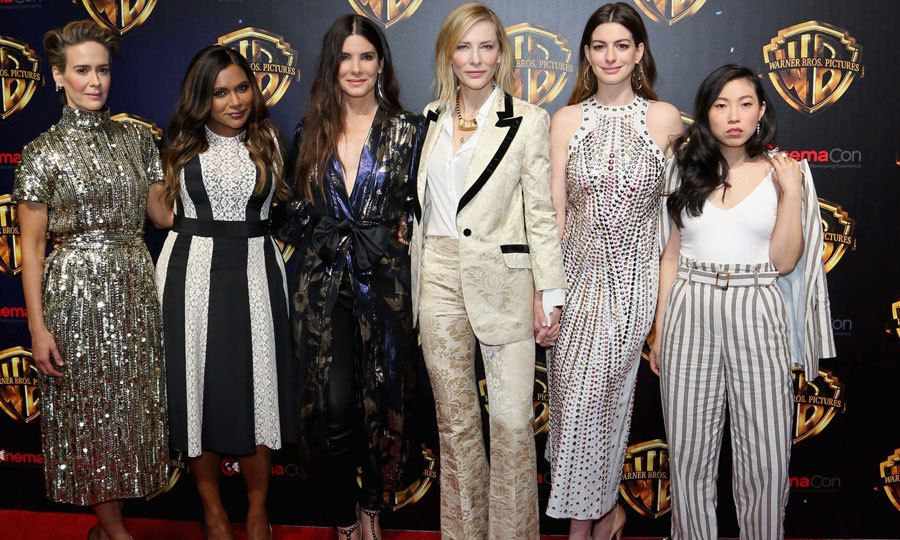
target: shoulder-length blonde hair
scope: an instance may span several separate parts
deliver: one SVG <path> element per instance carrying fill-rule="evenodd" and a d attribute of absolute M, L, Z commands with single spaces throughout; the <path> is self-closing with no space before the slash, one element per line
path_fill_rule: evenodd
<path fill-rule="evenodd" d="M 500 51 L 500 63 L 494 75 L 494 82 L 505 93 L 512 94 L 513 67 L 513 58 L 505 29 L 495 12 L 482 4 L 475 2 L 461 4 L 448 14 L 442 23 L 435 46 L 435 94 L 440 103 L 451 103 L 455 98 L 458 81 L 452 70 L 451 61 L 457 43 L 472 26 L 479 22 L 486 21 L 492 23 L 496 29 L 496 37 Z"/>

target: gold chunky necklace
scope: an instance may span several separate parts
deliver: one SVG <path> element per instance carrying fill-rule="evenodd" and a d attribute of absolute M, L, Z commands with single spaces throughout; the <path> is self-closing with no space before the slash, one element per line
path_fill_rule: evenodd
<path fill-rule="evenodd" d="M 473 131 L 477 129 L 477 119 L 474 118 L 470 120 L 464 119 L 461 114 L 458 96 L 456 100 L 455 113 L 458 119 L 458 127 L 460 131 L 468 132 Z"/>

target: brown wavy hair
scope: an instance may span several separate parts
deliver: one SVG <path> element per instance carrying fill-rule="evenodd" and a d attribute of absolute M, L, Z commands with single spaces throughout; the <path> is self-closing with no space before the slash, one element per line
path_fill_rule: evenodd
<path fill-rule="evenodd" d="M 598 86 L 597 78 L 590 67 L 584 51 L 586 46 L 590 46 L 593 31 L 600 25 L 606 23 L 618 23 L 628 29 L 632 36 L 635 46 L 643 44 L 643 55 L 639 64 L 643 75 L 639 84 L 632 75 L 631 82 L 634 93 L 648 100 L 658 100 L 658 96 L 652 87 L 657 78 L 657 72 L 650 48 L 647 30 L 639 13 L 631 6 L 623 2 L 618 2 L 603 5 L 590 16 L 584 28 L 579 49 L 580 59 L 577 78 L 571 95 L 567 104 L 572 105 L 580 102 L 597 92 Z"/>
<path fill-rule="evenodd" d="M 233 49 L 218 45 L 203 48 L 192 60 L 182 83 L 180 96 L 169 124 L 168 143 L 162 154 L 163 169 L 165 180 L 166 203 L 171 207 L 179 194 L 180 186 L 180 172 L 191 159 L 208 149 L 205 127 L 209 118 L 215 81 L 221 71 L 232 65 L 237 65 L 245 74 L 250 82 L 253 100 L 245 127 L 246 136 L 244 142 L 257 169 L 256 193 L 260 193 L 265 185 L 269 167 L 273 168 L 277 200 L 287 200 L 290 196 L 290 190 L 283 178 L 283 162 L 274 124 L 269 120 L 265 102 L 249 64 L 245 58 Z"/>
<path fill-rule="evenodd" d="M 399 88 L 392 63 L 390 49 L 382 31 L 366 17 L 353 14 L 341 17 L 330 27 L 325 36 L 314 80 L 311 87 L 307 112 L 303 124 L 301 140 L 295 167 L 298 194 L 309 202 L 314 199 L 313 183 L 317 185 L 320 193 L 324 192 L 323 173 L 329 159 L 337 153 L 337 144 L 343 132 L 344 112 L 341 103 L 341 92 L 337 78 L 344 41 L 350 35 L 362 36 L 374 46 L 378 59 L 382 62 L 381 75 L 381 92 L 376 91 L 376 98 L 380 107 L 389 113 L 396 114 L 403 110 L 399 102 Z"/>

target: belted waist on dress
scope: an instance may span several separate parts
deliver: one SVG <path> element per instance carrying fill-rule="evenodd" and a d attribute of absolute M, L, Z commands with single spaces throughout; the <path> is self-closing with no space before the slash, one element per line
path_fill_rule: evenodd
<path fill-rule="evenodd" d="M 206 237 L 248 238 L 270 235 L 271 225 L 271 220 L 251 221 L 235 221 L 205 220 L 189 218 L 176 214 L 173 223 L 172 230 L 182 234 Z"/>
<path fill-rule="evenodd" d="M 359 269 L 366 270 L 373 266 L 384 254 L 390 241 L 391 231 L 385 224 L 363 225 L 358 225 L 348 220 L 337 220 L 329 216 L 322 216 L 313 230 L 313 247 L 323 261 L 329 263 L 334 260 L 343 240 L 349 238 L 353 243 L 353 256 Z"/>
<path fill-rule="evenodd" d="M 92 230 L 75 233 L 55 235 L 52 242 L 60 248 L 74 248 L 89 249 L 107 246 L 116 246 L 129 247 L 144 246 L 143 234 L 140 230 L 133 231 L 111 230 Z"/>

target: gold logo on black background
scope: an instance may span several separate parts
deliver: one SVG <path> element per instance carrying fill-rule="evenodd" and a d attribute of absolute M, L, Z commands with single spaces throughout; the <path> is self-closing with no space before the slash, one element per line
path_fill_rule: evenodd
<path fill-rule="evenodd" d="M 890 501 L 899 512 L 900 510 L 900 447 L 884 461 L 880 465 L 880 475 L 884 484 L 883 487 Z"/>
<path fill-rule="evenodd" d="M 423 444 L 422 447 L 422 454 L 424 465 L 420 476 L 414 481 L 407 486 L 396 490 L 384 492 L 383 497 L 386 504 L 396 511 L 404 507 L 418 502 L 427 492 L 433 482 L 438 476 L 437 469 L 437 463 L 432 450 Z M 361 470 L 357 470 L 357 484 L 362 488 L 362 483 Z"/>
<path fill-rule="evenodd" d="M 689 17 L 697 12 L 702 7 L 706 0 L 635 0 L 636 5 L 651 19 L 659 23 L 665 23 L 669 25 L 673 25 L 682 20 Z"/>
<path fill-rule="evenodd" d="M 357 13 L 370 19 L 376 22 L 384 28 L 388 28 L 404 19 L 411 17 L 420 6 L 423 0 L 348 0 L 350 4 Z"/>
<path fill-rule="evenodd" d="M 837 102 L 847 90 L 857 74 L 864 75 L 863 67 L 859 64 L 862 48 L 847 31 L 829 24 L 812 20 L 781 30 L 763 49 L 763 57 L 768 66 L 770 79 L 777 91 L 791 107 L 810 116 Z"/>
<path fill-rule="evenodd" d="M 134 123 L 144 127 L 150 132 L 157 141 L 161 140 L 164 131 L 153 121 L 140 116 L 127 113 L 120 113 L 109 117 L 113 120 L 124 123 Z"/>
<path fill-rule="evenodd" d="M 30 423 L 40 416 L 40 374 L 34 366 L 31 352 L 23 347 L 13 347 L 0 351 L 0 408 L 15 421 L 22 423 Z"/>
<path fill-rule="evenodd" d="M 156 0 L 82 0 L 82 3 L 89 14 L 97 23 L 107 27 L 120 35 L 123 35 L 139 26 L 148 19 L 156 4 Z M 73 0 L 73 4 L 78 2 Z"/>
<path fill-rule="evenodd" d="M 20 231 L 17 216 L 17 205 L 9 194 L 0 195 L 0 271 L 11 276 L 18 275 L 21 271 L 22 254 L 19 239 Z"/>
<path fill-rule="evenodd" d="M 838 412 L 843 412 L 847 409 L 844 399 L 845 388 L 842 382 L 828 370 L 819 370 L 816 379 L 812 381 L 808 381 L 802 368 L 793 368 L 793 382 L 795 411 L 793 441 L 797 443 L 812 437 L 822 432 L 829 424 Z"/>
<path fill-rule="evenodd" d="M 270 32 L 266 30 L 249 27 L 226 34 L 218 39 L 218 44 L 230 47 L 236 50 L 247 59 L 254 73 L 267 106 L 271 107 L 278 103 L 285 93 L 294 79 L 299 80 L 296 51 L 291 46 L 282 36 Z"/>
<path fill-rule="evenodd" d="M 669 468 L 668 449 L 666 443 L 659 438 L 629 446 L 626 453 L 622 479 L 620 485 L 620 493 L 629 505 L 639 514 L 645 516 L 659 517 L 670 511 Z"/>
<path fill-rule="evenodd" d="M 527 23 L 522 23 L 506 28 L 515 61 L 514 82 L 514 96 L 536 105 L 552 102 L 564 88 L 569 74 L 575 72 L 575 66 L 571 63 L 572 53 L 567 39 L 559 35 Z"/>
<path fill-rule="evenodd" d="M 40 72 L 40 65 L 39 58 L 33 49 L 27 44 L 10 37 L 0 36 L 0 120 L 4 120 L 25 107 L 33 96 L 38 84 L 44 82 Z"/>
<path fill-rule="evenodd" d="M 823 262 L 827 273 L 832 270 L 842 258 L 849 248 L 853 252 L 856 248 L 856 239 L 854 235 L 855 220 L 849 217 L 848 213 L 838 204 L 819 198 L 818 200 L 824 233 L 823 242 Z"/>
<path fill-rule="evenodd" d="M 534 414 L 532 421 L 532 425 L 535 436 L 545 433 L 549 431 L 549 418 L 550 412 L 548 398 L 547 368 L 544 362 L 536 361 L 535 366 L 535 377 L 533 402 Z M 478 388 L 482 406 L 490 415 L 489 398 L 486 379 L 483 378 L 478 381 Z"/>
<path fill-rule="evenodd" d="M 892 316 L 894 323 L 894 331 L 900 339 L 900 299 L 892 304 L 891 308 Z"/>

